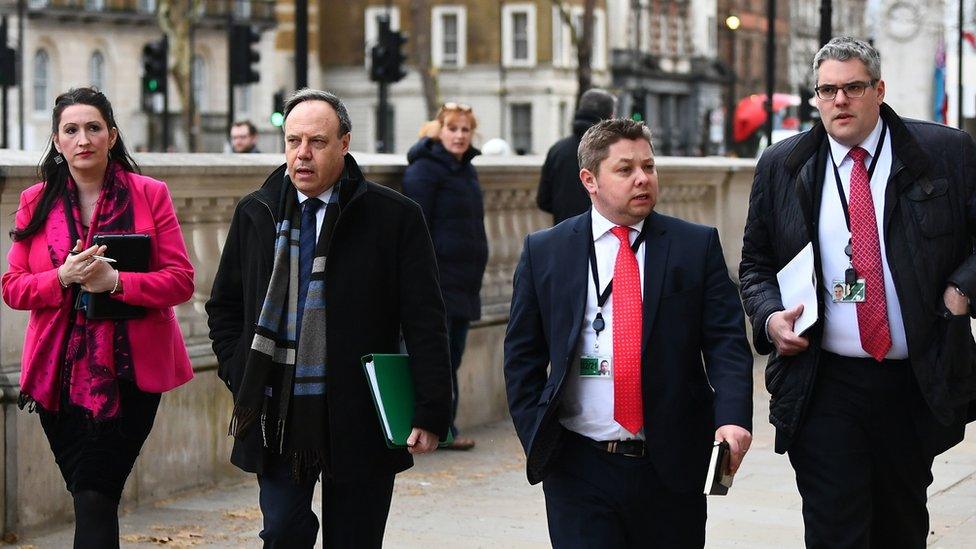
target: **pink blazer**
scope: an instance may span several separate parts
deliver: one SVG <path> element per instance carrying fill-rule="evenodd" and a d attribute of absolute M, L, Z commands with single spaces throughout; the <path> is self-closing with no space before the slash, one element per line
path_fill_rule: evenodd
<path fill-rule="evenodd" d="M 126 303 L 148 307 L 145 318 L 126 320 L 136 384 L 143 391 L 157 393 L 168 391 L 190 380 L 193 372 L 173 307 L 188 300 L 192 296 L 194 274 L 166 184 L 145 176 L 124 172 L 132 195 L 135 233 L 149 234 L 151 243 L 150 273 L 124 272 L 120 274 L 123 289 L 117 298 Z M 63 347 L 73 306 L 70 290 L 62 289 L 48 244 L 51 239 L 71 238 L 65 234 L 63 203 L 57 200 L 43 228 L 29 238 L 13 243 L 8 255 L 8 271 L 2 275 L 2 298 L 11 308 L 30 311 L 22 356 L 21 388 L 34 390 L 43 385 L 39 380 L 51 375 L 50 367 L 61 365 Z M 43 183 L 38 183 L 22 192 L 15 226 L 25 227 L 41 197 Z M 58 395 L 40 395 L 29 393 L 40 402 Z"/>

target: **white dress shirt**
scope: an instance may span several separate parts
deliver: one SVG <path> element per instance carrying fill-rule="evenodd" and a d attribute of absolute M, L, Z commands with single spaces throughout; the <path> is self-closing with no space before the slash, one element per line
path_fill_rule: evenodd
<path fill-rule="evenodd" d="M 643 430 L 639 433 L 630 433 L 614 420 L 614 385 L 612 376 L 602 377 L 580 377 L 580 358 L 576 357 L 571 363 L 570 370 L 567 374 L 565 392 L 561 402 L 560 421 L 565 428 L 595 440 L 623 440 L 635 438 L 644 438 Z M 605 327 L 599 334 L 599 352 L 594 352 L 598 339 L 591 323 L 596 316 L 598 298 L 589 261 L 587 265 L 588 280 L 586 305 L 579 344 L 579 354 L 587 356 L 611 356 L 613 352 L 613 292 L 609 297 L 602 310 Z M 592 229 L 601 293 L 612 279 L 620 240 L 609 231 L 616 226 L 591 206 Z M 642 295 L 644 276 L 644 246 L 643 242 L 636 252 Z M 643 220 L 631 226 L 629 237 L 632 245 L 644 225 Z M 589 251 L 580 250 L 588 255 Z"/>
<path fill-rule="evenodd" d="M 323 224 L 326 207 L 325 206 L 329 203 L 335 184 L 328 189 L 316 197 L 323 202 L 316 213 L 316 244 Z M 300 207 L 304 208 L 304 203 L 309 197 L 296 189 L 298 200 Z"/>
<path fill-rule="evenodd" d="M 855 303 L 833 303 L 831 289 L 835 279 L 844 279 L 845 271 L 850 267 L 850 260 L 844 251 L 850 237 L 838 193 L 834 169 L 828 156 L 822 196 L 819 229 L 820 252 L 822 261 L 822 291 L 826 292 L 823 349 L 839 355 L 851 357 L 870 357 L 861 345 Z M 886 243 L 884 237 L 884 213 L 885 195 L 892 162 L 891 137 L 889 129 L 885 138 L 870 184 L 878 228 L 889 325 L 892 345 L 886 359 L 903 359 L 908 357 L 908 347 L 901 309 L 886 255 Z M 841 144 L 828 135 L 831 152 L 839 174 L 842 187 L 849 205 L 850 179 L 854 161 L 847 155 L 852 148 Z M 868 152 L 864 166 L 869 170 L 881 136 L 882 124 L 880 118 L 873 131 L 859 146 Z"/>

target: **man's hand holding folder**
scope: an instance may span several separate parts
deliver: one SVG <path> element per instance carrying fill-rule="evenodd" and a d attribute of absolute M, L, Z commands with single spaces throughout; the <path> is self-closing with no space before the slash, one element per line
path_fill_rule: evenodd
<path fill-rule="evenodd" d="M 417 427 L 413 427 L 410 435 L 407 440 L 407 444 L 409 453 L 416 455 L 432 452 L 437 449 L 439 442 L 438 437 L 433 433 Z"/>

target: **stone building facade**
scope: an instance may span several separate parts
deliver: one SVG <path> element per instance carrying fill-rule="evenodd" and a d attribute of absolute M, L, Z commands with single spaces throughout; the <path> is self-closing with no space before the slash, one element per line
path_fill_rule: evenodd
<path fill-rule="evenodd" d="M 500 136 L 520 153 L 544 153 L 552 143 L 570 131 L 577 88 L 575 54 L 569 27 L 551 0 L 514 1 L 440 0 L 419 3 L 406 0 L 393 0 L 388 4 L 381 0 L 353 0 L 333 5 L 320 15 L 319 58 L 322 87 L 335 91 L 346 101 L 354 125 L 352 149 L 375 152 L 378 103 L 377 85 L 368 79 L 368 54 L 377 37 L 378 18 L 388 16 L 393 30 L 403 30 L 411 41 L 423 33 L 429 39 L 432 69 L 441 101 L 457 101 L 471 105 L 479 122 L 475 145 Z M 393 151 L 403 153 L 416 141 L 419 128 L 428 119 L 421 79 L 412 55 L 407 56 L 408 77 L 390 86 Z M 594 85 L 609 85 L 607 2 L 599 0 L 595 12 L 593 53 Z M 411 10 L 417 3 L 430 5 L 429 28 L 414 28 Z M 574 19 L 582 14 L 582 0 L 563 0 Z M 409 53 L 413 44 L 408 41 L 403 51 Z"/>
<path fill-rule="evenodd" d="M 19 141 L 19 88 L 13 87 L 7 95 L 9 147 L 39 150 L 46 146 L 51 134 L 51 111 L 56 95 L 72 87 L 94 85 L 103 90 L 112 102 L 119 127 L 131 149 L 147 149 L 161 142 L 161 114 L 151 115 L 143 111 L 141 82 L 143 46 L 163 36 L 156 18 L 157 0 L 25 0 L 22 62 L 24 142 Z M 251 118 L 262 132 L 261 149 L 270 150 L 280 147 L 277 129 L 270 126 L 269 117 L 282 54 L 276 44 L 276 36 L 269 32 L 276 20 L 275 0 L 238 0 L 233 3 L 203 1 L 195 33 L 193 90 L 200 115 L 199 151 L 224 151 L 226 141 L 227 85 L 227 6 L 232 5 L 234 20 L 250 23 L 262 31 L 260 71 L 263 81 L 236 89 L 235 118 Z M 170 94 L 171 145 L 174 150 L 188 150 L 180 114 L 183 109 L 171 77 L 169 84 Z M 0 13 L 6 15 L 10 24 L 8 43 L 15 48 L 18 44 L 19 17 L 16 0 L 4 0 L 0 5 Z"/>

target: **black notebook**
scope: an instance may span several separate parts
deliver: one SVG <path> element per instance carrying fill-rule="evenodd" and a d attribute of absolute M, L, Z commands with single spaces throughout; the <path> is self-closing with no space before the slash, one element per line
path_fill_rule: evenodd
<path fill-rule="evenodd" d="M 733 479 L 733 475 L 729 473 L 730 460 L 731 456 L 730 447 L 728 443 L 724 441 L 715 441 L 709 461 L 709 466 L 705 481 L 704 490 L 704 495 L 726 495 L 731 487 Z"/>
<path fill-rule="evenodd" d="M 96 235 L 93 239 L 93 244 L 107 246 L 105 256 L 115 260 L 115 263 L 109 263 L 115 270 L 126 272 L 148 272 L 151 251 L 150 248 L 150 236 L 145 234 L 120 234 L 116 235 Z M 146 312 L 145 307 L 128 304 L 113 298 L 107 292 L 91 294 L 82 291 L 78 301 L 87 300 L 86 309 L 86 317 L 90 319 L 132 319 L 144 317 Z"/>

